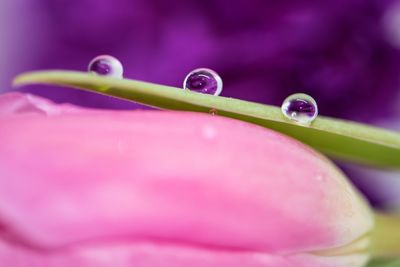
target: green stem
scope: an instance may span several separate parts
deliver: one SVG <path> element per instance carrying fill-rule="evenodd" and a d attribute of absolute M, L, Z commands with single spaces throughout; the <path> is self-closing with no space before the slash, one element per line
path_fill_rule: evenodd
<path fill-rule="evenodd" d="M 379 258 L 386 257 L 400 257 L 400 214 L 385 214 L 377 213 L 375 215 L 376 225 L 374 230 L 372 233 L 372 253 L 373 257 Z"/>

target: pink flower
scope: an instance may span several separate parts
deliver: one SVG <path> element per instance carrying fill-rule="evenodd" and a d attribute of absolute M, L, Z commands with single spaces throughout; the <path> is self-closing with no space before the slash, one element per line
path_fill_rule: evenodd
<path fill-rule="evenodd" d="M 218 116 L 188 112 L 91 110 L 67 105 L 57 105 L 31 95 L 13 93 L 0 96 L 0 266 L 61 267 L 67 266 L 204 267 L 307 267 L 362 266 L 367 259 L 368 233 L 373 225 L 372 215 L 365 201 L 334 165 L 324 157 L 301 143 L 273 131 L 246 123 Z"/>

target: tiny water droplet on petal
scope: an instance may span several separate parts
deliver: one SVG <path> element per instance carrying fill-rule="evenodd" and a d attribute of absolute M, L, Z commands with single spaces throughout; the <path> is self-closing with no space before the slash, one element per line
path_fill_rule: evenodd
<path fill-rule="evenodd" d="M 217 130 L 211 125 L 204 125 L 202 128 L 202 135 L 204 139 L 208 140 L 212 140 L 216 137 L 217 133 Z"/>
<path fill-rule="evenodd" d="M 285 117 L 296 122 L 302 125 L 309 125 L 313 121 L 314 121 L 318 114 L 318 109 L 316 101 L 310 96 L 306 94 L 299 93 L 291 95 L 285 99 L 281 107 L 281 109 Z"/>
<path fill-rule="evenodd" d="M 188 74 L 185 78 L 183 85 L 184 89 L 205 94 L 209 94 L 217 96 L 222 92 L 223 83 L 221 77 L 214 71 L 210 69 L 204 68 L 200 68 L 194 70 Z"/>
<path fill-rule="evenodd" d="M 123 67 L 121 63 L 117 58 L 107 55 L 101 55 L 96 57 L 92 60 L 91 61 L 88 66 L 88 71 L 91 73 L 97 74 L 98 75 L 122 79 L 123 77 Z"/>

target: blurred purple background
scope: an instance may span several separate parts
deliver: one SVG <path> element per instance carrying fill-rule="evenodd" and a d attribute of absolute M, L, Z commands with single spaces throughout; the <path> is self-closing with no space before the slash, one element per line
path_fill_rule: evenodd
<path fill-rule="evenodd" d="M 110 54 L 120 59 L 125 66 L 125 77 L 181 87 L 186 74 L 196 67 L 209 67 L 219 72 L 225 82 L 222 95 L 265 103 L 279 105 L 286 96 L 295 92 L 304 92 L 312 95 L 318 102 L 321 114 L 371 123 L 393 129 L 400 130 L 400 0 L 334 0 L 318 1 L 284 0 L 280 1 L 252 0 L 230 1 L 226 0 L 180 1 L 140 0 L 82 0 L 78 1 L 56 0 L 0 0 L 0 91 L 11 90 L 10 83 L 11 78 L 20 72 L 36 69 L 57 69 L 86 70 L 88 62 L 98 54 Z M 349 166 L 344 168 L 359 186 L 375 204 L 393 207 L 400 205 L 400 172 L 369 171 L 364 168 Z M 134 104 L 86 92 L 62 88 L 32 86 L 21 90 L 44 96 L 58 102 L 69 102 L 84 106 L 104 108 L 135 108 Z"/>

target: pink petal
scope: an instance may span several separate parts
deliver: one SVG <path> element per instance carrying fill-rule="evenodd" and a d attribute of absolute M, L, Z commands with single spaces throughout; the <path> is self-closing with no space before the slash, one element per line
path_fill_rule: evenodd
<path fill-rule="evenodd" d="M 0 96 L 0 225 L 4 225 L 4 251 L 0 250 L 0 262 L 21 255 L 21 261 L 36 261 L 45 266 L 106 266 L 109 258 L 121 260 L 121 266 L 166 266 L 170 267 L 191 266 L 299 266 L 305 262 L 311 266 L 328 266 L 339 259 L 320 261 L 319 256 L 311 256 L 311 252 L 345 246 L 368 232 L 373 224 L 370 211 L 362 198 L 339 171 L 324 157 L 300 143 L 273 131 L 235 120 L 200 113 L 153 111 L 104 111 L 57 105 L 37 97 L 13 93 Z M 19 244 L 25 244 L 25 248 L 14 246 L 10 239 Z M 52 251 L 52 256 L 45 256 L 41 251 Z M 92 251 L 96 256 L 88 256 Z"/>

